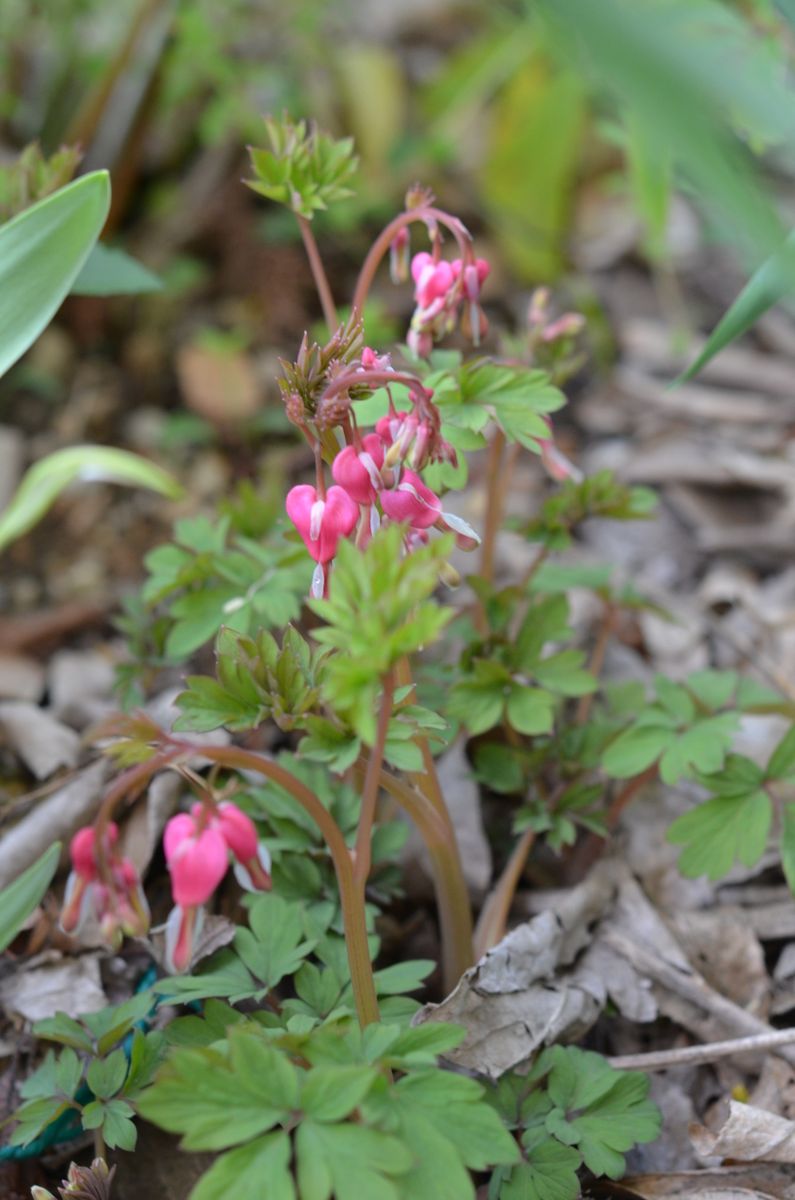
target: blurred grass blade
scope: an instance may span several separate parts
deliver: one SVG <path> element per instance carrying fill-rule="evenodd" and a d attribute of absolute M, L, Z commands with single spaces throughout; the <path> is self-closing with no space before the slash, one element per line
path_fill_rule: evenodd
<path fill-rule="evenodd" d="M 162 289 L 162 281 L 151 271 L 123 250 L 96 243 L 71 287 L 71 294 L 101 296 L 148 293 Z"/>
<path fill-rule="evenodd" d="M 145 459 L 124 450 L 109 447 L 85 445 L 57 451 L 36 463 L 28 470 L 6 509 L 0 515 L 0 550 L 34 526 L 46 512 L 61 492 L 75 481 L 110 482 L 153 490 L 170 498 L 178 498 L 183 490 L 166 471 Z"/>
<path fill-rule="evenodd" d="M 43 897 L 55 873 L 59 860 L 61 843 L 53 843 L 46 852 L 11 884 L 0 892 L 0 953 L 6 949 L 23 925 L 26 919 Z"/>
<path fill-rule="evenodd" d="M 0 377 L 15 363 L 44 329 L 64 299 L 102 229 L 110 205 L 110 183 L 107 171 L 97 171 L 66 186 L 24 211 L 0 228 Z"/>
<path fill-rule="evenodd" d="M 795 26 L 795 0 L 775 0 L 776 7 L 779 12 L 790 25 Z"/>
<path fill-rule="evenodd" d="M 757 270 L 715 328 L 697 359 L 675 382 L 683 382 L 693 378 L 712 358 L 733 341 L 747 332 L 764 313 L 787 295 L 795 292 L 795 231 L 789 236 L 780 252 L 769 259 Z"/>
<path fill-rule="evenodd" d="M 676 168 L 687 177 L 709 220 L 714 220 L 753 269 L 779 247 L 786 233 L 764 188 L 747 147 L 732 126 L 751 129 L 766 140 L 792 145 L 795 128 L 795 94 L 766 66 L 765 47 L 751 25 L 726 5 L 707 0 L 647 0 L 642 6 L 631 0 L 525 0 L 529 13 L 543 16 L 552 47 L 565 67 L 575 70 L 578 57 L 598 85 L 617 102 L 623 116 L 631 115 L 638 123 L 650 154 L 673 154 Z"/>
<path fill-rule="evenodd" d="M 582 133 L 585 120 L 585 92 L 580 78 L 573 72 L 551 69 L 548 58 L 534 53 L 501 90 L 493 105 L 493 122 L 482 169 L 478 173 L 483 202 L 497 236 L 514 268 L 527 280 L 552 280 L 560 273 L 563 263 L 563 244 L 571 206 L 573 186 L 580 158 Z M 533 165 L 525 170 L 516 168 L 521 163 Z"/>

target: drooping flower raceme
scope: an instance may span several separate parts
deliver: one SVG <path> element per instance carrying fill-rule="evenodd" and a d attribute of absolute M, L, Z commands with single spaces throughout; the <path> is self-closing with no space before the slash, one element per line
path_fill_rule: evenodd
<path fill-rule="evenodd" d="M 481 288 L 491 268 L 486 259 L 473 259 L 467 262 L 459 258 L 449 262 L 427 252 L 421 252 L 412 257 L 411 272 L 415 285 L 415 307 L 407 339 L 410 347 L 419 357 L 428 357 L 434 342 L 452 331 L 461 319 L 463 331 L 477 347 L 487 331 L 488 324 L 479 303 Z"/>
<path fill-rule="evenodd" d="M 112 822 L 105 827 L 103 854 L 98 853 L 95 827 L 87 825 L 76 832 L 70 844 L 71 871 L 68 878 L 60 921 L 63 931 L 76 934 L 92 915 L 99 923 L 103 938 L 111 946 L 118 947 L 124 935 L 143 937 L 149 928 L 149 910 L 137 871 L 130 859 L 122 857 L 116 849 L 119 833 L 117 825 Z"/>
<path fill-rule="evenodd" d="M 172 894 L 175 904 L 166 926 L 166 964 L 171 971 L 180 972 L 188 969 L 203 917 L 203 907 L 213 894 L 226 874 L 230 853 L 235 861 L 235 873 L 239 883 L 248 890 L 269 890 L 271 885 L 270 872 L 270 856 L 264 844 L 258 840 L 256 829 L 251 819 L 234 804 L 224 803 L 210 811 L 201 804 L 194 805 L 190 813 L 180 813 L 170 819 L 165 828 L 163 840 L 166 861 L 171 877 Z"/>

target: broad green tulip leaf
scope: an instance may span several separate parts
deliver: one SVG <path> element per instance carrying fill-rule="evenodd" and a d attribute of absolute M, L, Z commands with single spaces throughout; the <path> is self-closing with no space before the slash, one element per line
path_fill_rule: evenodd
<path fill-rule="evenodd" d="M 170 498 L 177 498 L 183 491 L 172 476 L 155 464 L 125 450 L 103 446 L 81 445 L 54 452 L 36 463 L 28 470 L 6 509 L 0 515 L 0 550 L 34 526 L 46 512 L 57 497 L 73 482 L 110 482 L 153 490 Z"/>
<path fill-rule="evenodd" d="M 71 294 L 102 296 L 145 293 L 162 290 L 162 281 L 155 274 L 123 250 L 96 243 L 71 287 Z"/>
<path fill-rule="evenodd" d="M 0 227 L 0 377 L 16 362 L 47 325 L 65 297 L 87 258 L 103 227 L 110 205 L 110 183 L 107 171 L 97 171 L 83 177 L 50 195 Z"/>
<path fill-rule="evenodd" d="M 0 953 L 9 945 L 46 891 L 56 871 L 61 848 L 60 843 L 53 843 L 46 852 L 11 884 L 0 892 Z"/>

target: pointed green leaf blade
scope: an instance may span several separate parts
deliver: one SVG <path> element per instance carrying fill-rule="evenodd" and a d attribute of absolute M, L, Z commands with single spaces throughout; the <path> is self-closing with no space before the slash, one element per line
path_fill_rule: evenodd
<path fill-rule="evenodd" d="M 110 206 L 110 183 L 107 171 L 97 171 L 77 180 L 24 211 L 0 228 L 0 377 L 20 358 L 51 320 L 86 260 L 103 227 Z"/>
<path fill-rule="evenodd" d="M 162 281 L 151 271 L 123 250 L 96 243 L 71 287 L 71 293 L 78 295 L 103 296 L 146 293 L 162 290 Z"/>
<path fill-rule="evenodd" d="M 36 462 L 25 474 L 20 485 L 5 510 L 0 515 L 0 550 L 34 526 L 43 516 L 57 497 L 73 482 L 111 482 L 127 486 L 144 487 L 173 499 L 182 495 L 182 489 L 168 472 L 155 464 L 135 454 L 114 447 L 82 445 L 57 451 Z"/>
<path fill-rule="evenodd" d="M 33 864 L 12 883 L 0 893 L 0 953 L 7 947 L 19 931 L 26 919 L 41 899 L 55 874 L 60 854 L 61 843 L 54 843 L 37 862 Z"/>

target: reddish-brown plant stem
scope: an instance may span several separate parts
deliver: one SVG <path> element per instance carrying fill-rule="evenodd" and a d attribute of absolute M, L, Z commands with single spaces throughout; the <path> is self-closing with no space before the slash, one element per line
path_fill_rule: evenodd
<path fill-rule="evenodd" d="M 97 867 L 100 876 L 106 885 L 110 882 L 106 851 L 106 835 L 109 824 L 113 817 L 116 807 L 125 796 L 137 793 L 159 771 L 181 757 L 179 750 L 172 748 L 164 748 L 145 761 L 138 763 L 124 771 L 115 779 L 103 797 L 95 822 L 95 848 Z"/>
<path fill-rule="evenodd" d="M 381 771 L 381 786 L 406 812 L 414 823 L 423 839 L 429 855 L 440 925 L 443 986 L 448 993 L 453 989 L 463 974 L 473 964 L 471 905 L 458 854 L 455 839 L 451 838 L 449 826 L 426 795 L 415 787 L 385 771 Z"/>
<path fill-rule="evenodd" d="M 648 783 L 655 779 L 658 773 L 658 764 L 655 762 L 639 774 L 629 779 L 614 798 L 609 807 L 606 820 L 607 827 L 611 831 L 615 829 L 622 814 L 640 790 Z"/>
<path fill-rule="evenodd" d="M 296 218 L 300 229 L 305 249 L 321 304 L 326 324 L 331 334 L 335 332 L 339 325 L 338 317 L 330 286 L 328 280 L 311 226 L 311 222 L 301 214 L 295 213 Z"/>
<path fill-rule="evenodd" d="M 388 729 L 393 707 L 394 685 L 394 674 L 390 670 L 385 676 L 382 683 L 382 693 L 375 741 L 370 753 L 361 794 L 361 807 L 355 847 L 354 866 L 354 875 L 363 893 L 371 868 L 371 849 L 372 831 L 375 819 L 381 771 Z"/>
<path fill-rule="evenodd" d="M 602 669 L 608 644 L 613 630 L 615 618 L 615 610 L 611 602 L 606 602 L 602 618 L 591 655 L 588 669 L 593 676 L 598 679 Z M 594 698 L 596 692 L 591 692 L 581 697 L 578 704 L 575 718 L 578 725 L 582 725 L 586 723 L 589 717 Z"/>
<path fill-rule="evenodd" d="M 481 957 L 504 936 L 511 905 L 529 854 L 537 835 L 533 829 L 526 829 L 515 846 L 495 886 L 490 893 L 484 905 L 477 922 L 474 935 L 474 948 L 476 960 Z"/>
<path fill-rule="evenodd" d="M 359 1023 L 363 1027 L 380 1019 L 368 943 L 365 912 L 361 891 L 354 876 L 353 861 L 341 831 L 333 817 L 310 789 L 278 763 L 255 752 L 234 746 L 208 746 L 196 747 L 169 740 L 169 745 L 180 748 L 184 754 L 201 758 L 232 769 L 253 771 L 269 779 L 289 792 L 313 819 L 323 835 L 331 855 L 339 888 L 347 952 L 353 990 Z"/>
<path fill-rule="evenodd" d="M 361 316 L 368 294 L 378 268 L 382 260 L 388 253 L 393 240 L 400 230 L 414 222 L 437 222 L 450 230 L 457 241 L 462 257 L 471 260 L 472 254 L 471 237 L 461 221 L 437 208 L 423 205 L 417 208 L 407 210 L 396 217 L 387 225 L 372 245 L 359 274 L 353 300 L 353 314 Z"/>

